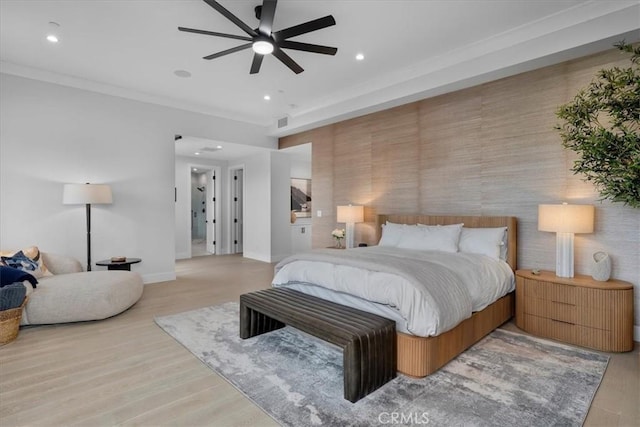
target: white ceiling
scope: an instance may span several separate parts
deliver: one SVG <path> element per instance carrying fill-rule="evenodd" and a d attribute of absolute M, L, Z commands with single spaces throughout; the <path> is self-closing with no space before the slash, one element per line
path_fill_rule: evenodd
<path fill-rule="evenodd" d="M 289 50 L 288 54 L 306 70 L 297 76 L 273 57 L 266 57 L 259 74 L 249 75 L 252 53 L 249 49 L 207 62 L 201 57 L 245 42 L 180 32 L 178 26 L 243 35 L 242 31 L 201 0 L 0 0 L 0 71 L 145 101 L 261 124 L 269 135 L 281 136 L 334 121 L 464 87 L 612 47 L 612 43 L 624 37 L 629 41 L 640 40 L 640 1 L 608 0 L 280 0 L 275 14 L 274 31 L 332 13 L 338 25 L 295 38 L 294 40 L 338 47 L 336 57 Z M 218 0 L 224 6 L 253 28 L 257 23 L 253 10 L 260 0 Z M 52 20 L 58 23 L 59 44 L 51 44 L 45 40 Z M 274 123 L 285 115 L 290 121 L 286 128 L 278 129 Z M 189 70 L 191 78 L 176 77 L 175 70 Z M 357 52 L 365 54 L 365 61 L 354 60 Z M 202 141 L 190 141 L 194 149 Z M 265 94 L 271 95 L 271 101 L 262 100 Z"/>
<path fill-rule="evenodd" d="M 206 159 L 211 159 L 221 161 L 231 161 L 263 152 L 272 151 L 269 149 L 255 146 L 211 140 L 185 135 L 175 141 L 175 149 L 176 155 L 195 158 Z"/>

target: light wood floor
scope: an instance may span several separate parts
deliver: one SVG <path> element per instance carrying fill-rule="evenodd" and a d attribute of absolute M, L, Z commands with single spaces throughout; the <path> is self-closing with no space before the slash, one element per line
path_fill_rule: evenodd
<path fill-rule="evenodd" d="M 123 425 L 152 426 L 165 425 L 188 426 L 268 426 L 276 423 L 225 381 L 206 367 L 152 322 L 154 317 L 235 300 L 241 293 L 268 287 L 273 271 L 273 265 L 232 256 L 208 256 L 179 261 L 176 265 L 178 280 L 171 282 L 147 285 L 142 298 L 134 307 L 119 315 L 103 321 L 23 328 L 16 341 L 0 348 L 0 426 L 94 426 Z M 639 426 L 640 374 L 638 344 L 633 352 L 613 355 L 603 382 L 597 394 L 586 422 L 586 426 Z M 511 322 L 505 328 L 518 330 Z"/>

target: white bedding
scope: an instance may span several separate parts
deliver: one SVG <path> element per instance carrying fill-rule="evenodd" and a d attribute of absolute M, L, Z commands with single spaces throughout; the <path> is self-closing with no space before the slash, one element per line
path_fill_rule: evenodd
<path fill-rule="evenodd" d="M 449 253 L 437 251 L 419 251 L 387 247 L 376 246 L 344 250 L 325 249 L 292 256 L 278 263 L 272 286 L 285 286 L 340 303 L 376 313 L 395 320 L 399 331 L 425 337 L 438 335 L 451 329 L 474 312 L 481 310 L 514 289 L 514 276 L 512 270 L 504 261 L 492 259 L 488 256 L 465 253 Z"/>

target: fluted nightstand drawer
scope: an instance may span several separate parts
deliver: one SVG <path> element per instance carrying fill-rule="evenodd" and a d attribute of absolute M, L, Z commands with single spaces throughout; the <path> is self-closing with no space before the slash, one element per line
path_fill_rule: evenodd
<path fill-rule="evenodd" d="M 525 306 L 524 310 L 526 314 L 530 314 L 541 317 L 580 325 L 590 327 L 607 330 L 611 329 L 611 321 L 614 316 L 609 309 L 596 308 L 592 307 L 533 298 L 526 298 Z"/>
<path fill-rule="evenodd" d="M 539 336 L 579 345 L 603 351 L 609 351 L 611 340 L 611 332 L 606 330 L 591 328 L 579 325 L 552 319 L 543 318 L 531 315 L 526 315 L 525 323 L 527 324 L 528 332 Z"/>
<path fill-rule="evenodd" d="M 574 287 L 567 286 L 560 284 L 539 281 L 529 280 L 524 280 L 532 283 L 527 284 L 525 293 L 525 297 L 562 303 L 575 305 L 577 301 L 577 293 Z"/>
<path fill-rule="evenodd" d="M 540 317 L 558 320 L 570 323 L 578 323 L 578 313 L 577 306 L 573 304 L 554 302 L 548 300 L 536 298 L 526 298 L 525 313 Z"/>

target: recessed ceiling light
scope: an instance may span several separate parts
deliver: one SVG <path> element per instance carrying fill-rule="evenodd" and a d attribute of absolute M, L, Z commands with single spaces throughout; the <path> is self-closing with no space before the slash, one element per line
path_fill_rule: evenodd
<path fill-rule="evenodd" d="M 193 168 L 193 171 L 197 171 L 198 169 L 197 168 Z"/>
<path fill-rule="evenodd" d="M 193 154 L 197 155 L 200 155 L 200 152 L 196 152 Z"/>
<path fill-rule="evenodd" d="M 217 145 L 216 147 L 217 149 L 221 149 L 224 148 L 220 145 Z"/>
<path fill-rule="evenodd" d="M 360 61 L 364 60 L 364 54 L 360 53 L 358 53 L 355 57 L 356 60 Z"/>
<path fill-rule="evenodd" d="M 47 40 L 52 43 L 56 43 L 60 41 L 57 35 L 59 30 L 60 24 L 56 23 L 58 22 L 51 21 L 49 22 L 48 23 L 49 31 L 46 37 Z"/>
<path fill-rule="evenodd" d="M 267 101 L 268 101 L 272 98 L 268 95 L 264 95 L 263 99 Z"/>
<path fill-rule="evenodd" d="M 173 73 L 177 76 L 183 78 L 187 78 L 191 77 L 192 74 L 189 72 L 185 70 L 177 70 Z"/>

